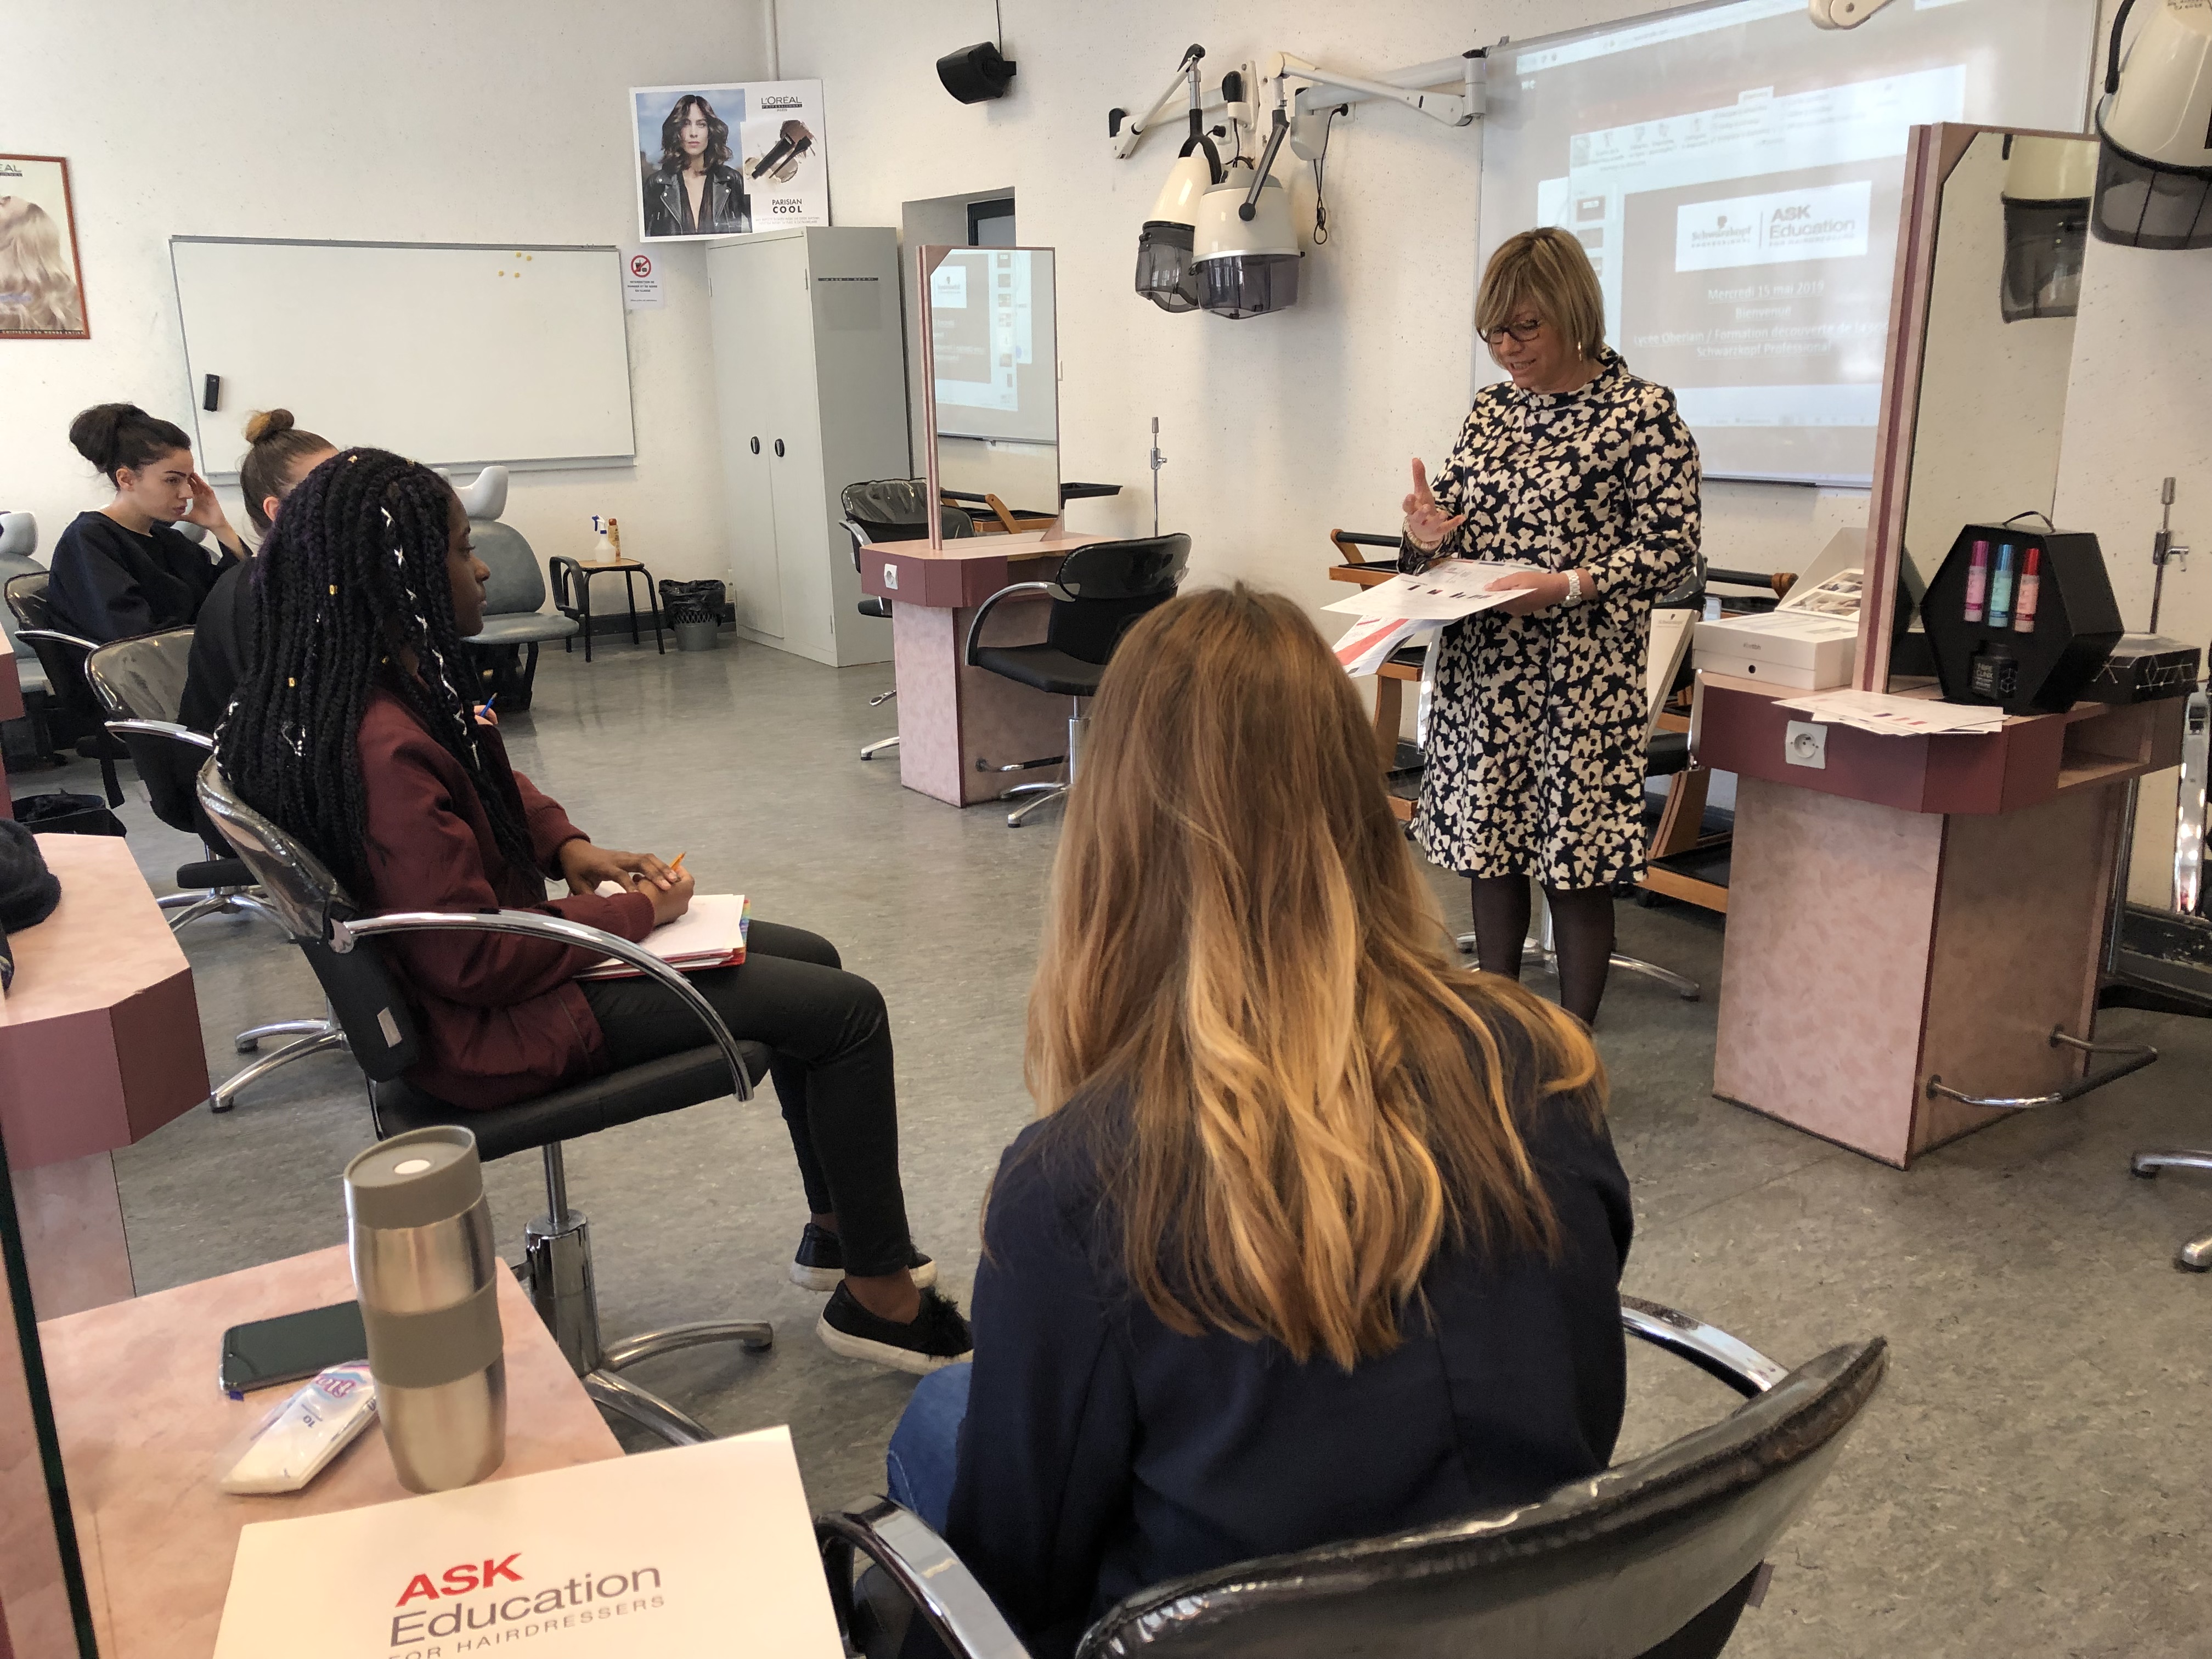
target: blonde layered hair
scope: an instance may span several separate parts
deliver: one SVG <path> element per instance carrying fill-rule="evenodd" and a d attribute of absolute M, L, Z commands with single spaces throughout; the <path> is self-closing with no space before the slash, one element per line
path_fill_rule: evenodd
<path fill-rule="evenodd" d="M 82 331 L 82 306 L 58 226 L 42 207 L 25 198 L 0 197 L 0 331 L 36 333 L 77 334 Z"/>
<path fill-rule="evenodd" d="M 1522 310 L 1531 310 L 1563 335 L 1585 359 L 1595 361 L 1605 348 L 1603 298 L 1600 283 L 1582 243 L 1567 230 L 1542 227 L 1514 235 L 1496 249 L 1486 269 L 1476 303 L 1477 330 L 1483 337 L 1510 324 Z"/>
<path fill-rule="evenodd" d="M 1170 1328 L 1275 1339 L 1301 1362 L 1320 1352 L 1345 1367 L 1397 1346 L 1401 1316 L 1441 1243 L 1556 1249 L 1558 1224 L 1528 1157 L 1515 1109 L 1600 1113 L 1604 1084 L 1595 1050 L 1578 1023 L 1513 984 L 1461 969 L 1384 793 L 1372 729 L 1346 675 L 1301 611 L 1288 599 L 1238 587 L 1188 593 L 1149 613 L 1121 644 L 1100 687 L 1058 854 L 1042 956 L 1030 1002 L 1026 1074 L 1041 1110 L 1113 1103 L 1092 1142 L 1132 1287 Z"/>

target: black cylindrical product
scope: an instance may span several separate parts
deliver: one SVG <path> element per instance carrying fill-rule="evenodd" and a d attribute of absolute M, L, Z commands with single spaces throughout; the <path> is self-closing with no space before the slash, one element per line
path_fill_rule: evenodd
<path fill-rule="evenodd" d="M 506 1393 L 501 1332 L 496 1299 L 497 1259 L 475 1138 L 465 1127 L 440 1127 L 412 1131 L 381 1142 L 355 1158 L 344 1172 L 351 1260 L 377 1391 L 378 1414 L 398 1479 L 409 1490 L 427 1493 L 473 1484 L 490 1475 L 503 1462 Z"/>

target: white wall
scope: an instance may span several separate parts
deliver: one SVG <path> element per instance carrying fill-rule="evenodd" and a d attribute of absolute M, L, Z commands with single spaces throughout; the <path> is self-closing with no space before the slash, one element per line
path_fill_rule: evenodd
<path fill-rule="evenodd" d="M 1073 528 L 1133 532 L 1149 529 L 1149 417 L 1161 416 L 1163 526 L 1194 535 L 1194 572 L 1203 580 L 1246 576 L 1322 605 L 1345 591 L 1326 580 L 1329 527 L 1395 530 L 1410 456 L 1440 461 L 1464 419 L 1471 388 L 1480 129 L 1449 130 L 1401 107 L 1366 104 L 1337 124 L 1329 155 L 1331 242 L 1308 257 L 1295 310 L 1241 322 L 1161 313 L 1131 292 L 1138 228 L 1174 155 L 1163 131 L 1126 162 L 1112 159 L 1104 127 L 1109 106 L 1144 107 L 1165 85 L 1185 45 L 1202 41 L 1213 69 L 1280 48 L 1350 72 L 1386 70 L 1513 36 L 1526 37 L 1652 10 L 1652 0 L 1378 0 L 1352 7 L 1324 0 L 1275 0 L 1268 5 L 1004 0 L 1006 52 L 1020 67 L 1008 98 L 977 107 L 956 105 L 936 82 L 934 58 L 993 33 L 989 0 L 894 7 L 872 0 L 813 0 L 780 7 L 783 73 L 824 79 L 835 208 L 841 222 L 897 223 L 902 203 L 1013 184 L 1021 242 L 1057 247 L 1066 475 L 1123 484 L 1121 497 L 1071 506 Z M 1706 550 L 1722 565 L 1802 569 L 1838 526 L 1865 521 L 1864 492 L 1712 483 L 1706 490 Z M 1310 168 L 1285 163 L 1297 181 L 1301 222 L 1310 224 Z"/>
<path fill-rule="evenodd" d="M 0 30 L 9 69 L 0 147 L 69 157 L 92 334 L 88 342 L 0 342 L 0 505 L 38 513 L 45 551 L 70 518 L 110 495 L 65 441 L 70 418 L 93 402 L 129 399 L 192 429 L 167 241 L 173 234 L 417 241 L 616 243 L 635 239 L 634 145 L 624 137 L 623 97 L 628 86 L 765 76 L 759 0 L 659 0 L 647 11 L 579 0 L 388 0 L 372 7 L 204 0 L 187 8 L 140 0 L 9 0 Z M 626 550 L 667 577 L 725 572 L 702 251 L 667 250 L 668 307 L 629 318 L 638 457 L 634 467 L 516 474 L 506 517 L 544 555 L 589 549 L 591 514 L 620 517 Z M 337 430 L 303 405 L 298 420 L 341 443 L 376 443 L 378 434 Z M 243 440 L 210 465 L 234 466 Z"/>

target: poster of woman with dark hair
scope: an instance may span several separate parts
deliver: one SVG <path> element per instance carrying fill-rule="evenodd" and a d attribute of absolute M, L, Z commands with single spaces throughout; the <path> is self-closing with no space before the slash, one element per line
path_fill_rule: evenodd
<path fill-rule="evenodd" d="M 630 96 L 640 171 L 640 231 L 644 240 L 726 236 L 783 226 L 827 225 L 826 161 L 822 153 L 819 81 L 632 88 Z"/>

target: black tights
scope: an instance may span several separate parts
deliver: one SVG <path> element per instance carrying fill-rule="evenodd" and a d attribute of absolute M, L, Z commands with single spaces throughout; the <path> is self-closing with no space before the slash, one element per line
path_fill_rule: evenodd
<path fill-rule="evenodd" d="M 1553 921 L 1562 1006 L 1588 1024 L 1594 1024 L 1605 989 L 1615 937 L 1613 894 L 1609 884 L 1575 890 L 1545 886 Z M 1528 877 L 1518 875 L 1469 878 L 1479 964 L 1483 970 L 1518 981 L 1533 904 Z"/>

